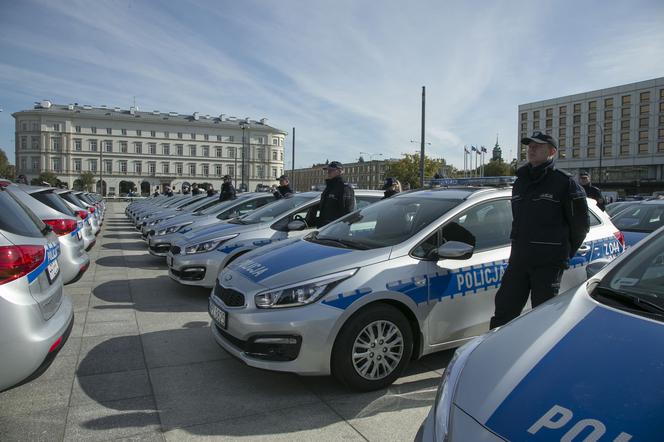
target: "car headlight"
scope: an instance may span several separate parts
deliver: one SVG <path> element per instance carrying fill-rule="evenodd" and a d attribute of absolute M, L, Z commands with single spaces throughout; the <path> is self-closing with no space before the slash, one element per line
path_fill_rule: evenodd
<path fill-rule="evenodd" d="M 188 223 L 186 224 L 182 224 L 171 226 L 165 229 L 160 229 L 156 234 L 156 235 L 161 236 L 173 233 L 186 226 L 192 223 Z"/>
<path fill-rule="evenodd" d="M 208 252 L 208 251 L 213 250 L 223 243 L 239 235 L 234 233 L 234 235 L 230 235 L 211 240 L 185 247 L 185 254 L 192 254 Z"/>
<path fill-rule="evenodd" d="M 273 289 L 255 294 L 255 303 L 258 308 L 279 308 L 299 306 L 309 304 L 316 301 L 326 294 L 329 290 L 342 281 L 354 275 L 358 269 L 354 269 L 348 270 L 312 279 L 294 284 Z"/>
<path fill-rule="evenodd" d="M 434 428 L 435 434 L 435 440 L 443 441 L 447 440 L 451 413 L 452 402 L 461 372 L 471 353 L 489 334 L 488 333 L 474 339 L 457 349 L 452 359 L 445 369 L 443 375 L 440 385 L 438 389 L 434 408 L 435 424 Z"/>

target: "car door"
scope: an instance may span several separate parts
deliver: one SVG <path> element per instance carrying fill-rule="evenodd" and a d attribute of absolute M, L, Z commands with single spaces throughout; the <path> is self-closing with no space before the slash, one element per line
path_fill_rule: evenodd
<path fill-rule="evenodd" d="M 488 330 L 490 319 L 494 312 L 494 298 L 505 270 L 510 253 L 510 234 L 512 218 L 511 207 L 509 197 L 481 202 L 464 211 L 447 222 L 411 252 L 411 256 L 424 257 L 446 241 L 475 242 L 475 249 L 472 257 L 462 260 L 445 259 L 441 260 L 430 260 L 428 269 L 429 305 L 430 310 L 427 320 L 429 343 L 433 345 L 446 343 L 481 334 Z"/>

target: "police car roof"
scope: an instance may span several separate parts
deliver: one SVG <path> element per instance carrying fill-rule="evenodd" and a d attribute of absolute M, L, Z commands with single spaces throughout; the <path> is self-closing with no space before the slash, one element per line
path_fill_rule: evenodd
<path fill-rule="evenodd" d="M 440 199 L 463 200 L 473 197 L 489 194 L 511 194 L 511 188 L 470 187 L 442 187 L 440 188 L 435 188 L 419 190 L 395 195 L 394 197 L 410 197 Z"/>

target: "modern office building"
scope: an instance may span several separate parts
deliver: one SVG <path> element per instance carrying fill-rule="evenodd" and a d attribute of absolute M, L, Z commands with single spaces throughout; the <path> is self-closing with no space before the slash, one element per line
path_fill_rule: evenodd
<path fill-rule="evenodd" d="M 392 159 L 380 160 L 363 161 L 351 163 L 344 163 L 344 180 L 348 183 L 360 189 L 380 189 L 385 178 L 385 174 L 390 162 L 397 161 Z M 326 173 L 323 169 L 325 163 L 316 164 L 309 168 L 296 169 L 288 172 L 295 191 L 305 191 L 317 189 L 322 190 L 325 186 Z"/>
<path fill-rule="evenodd" d="M 53 172 L 72 189 L 79 186 L 81 173 L 88 172 L 94 173 L 97 191 L 119 194 L 134 188 L 146 195 L 157 186 L 170 185 L 176 191 L 185 183 L 211 183 L 218 190 L 225 174 L 233 177 L 236 186 L 254 190 L 258 184 L 273 184 L 275 179 L 283 173 L 285 131 L 266 125 L 266 120 L 238 119 L 234 117 L 202 115 L 198 113 L 185 115 L 174 112 L 142 112 L 135 108 L 125 109 L 72 104 L 60 105 L 44 100 L 31 109 L 14 113 L 16 133 L 15 156 L 17 174 L 25 174 L 30 181 L 44 171 Z"/>
<path fill-rule="evenodd" d="M 575 174 L 580 170 L 590 170 L 594 184 L 601 184 L 603 189 L 619 189 L 631 193 L 646 193 L 664 189 L 664 77 L 655 79 L 552 99 L 519 105 L 518 112 L 520 160 L 525 161 L 525 146 L 520 144 L 520 139 L 536 130 L 541 130 L 558 138 L 560 144 L 557 163 L 559 167 Z"/>

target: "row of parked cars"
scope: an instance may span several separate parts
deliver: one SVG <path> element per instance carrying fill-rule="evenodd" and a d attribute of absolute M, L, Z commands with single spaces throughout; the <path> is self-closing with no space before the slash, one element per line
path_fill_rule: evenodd
<path fill-rule="evenodd" d="M 42 187 L 19 185 L 0 179 L 0 391 L 14 387 L 35 378 L 46 370 L 66 341 L 73 326 L 73 310 L 71 302 L 63 294 L 63 285 L 78 281 L 88 268 L 90 261 L 86 251 L 95 245 L 95 235 L 99 232 L 103 219 L 105 204 L 99 196 L 83 192 Z"/>

